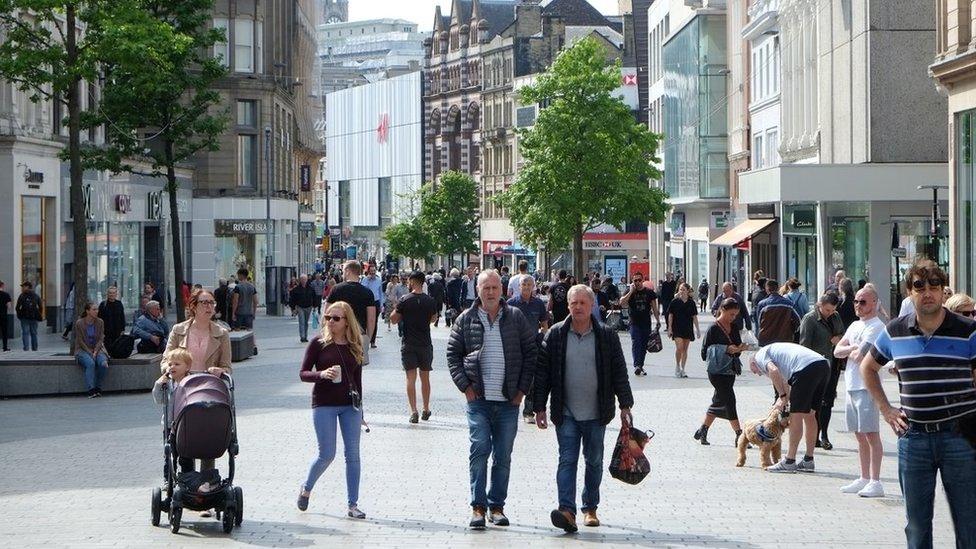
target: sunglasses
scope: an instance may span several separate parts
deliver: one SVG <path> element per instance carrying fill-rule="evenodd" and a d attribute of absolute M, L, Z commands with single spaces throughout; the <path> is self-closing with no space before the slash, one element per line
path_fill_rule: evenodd
<path fill-rule="evenodd" d="M 345 317 L 344 316 L 334 315 L 323 315 L 323 319 L 327 321 L 338 322 L 342 321 Z"/>
<path fill-rule="evenodd" d="M 957 312 L 957 314 L 964 316 L 972 317 L 976 318 L 976 310 L 971 310 L 973 311 L 967 311 Z"/>
<path fill-rule="evenodd" d="M 912 288 L 917 291 L 921 291 L 925 289 L 926 285 L 933 289 L 940 289 L 944 287 L 945 283 L 941 278 L 933 277 L 926 280 L 917 279 L 912 282 Z"/>
<path fill-rule="evenodd" d="M 860 300 L 856 299 L 852 302 L 856 305 L 864 305 L 868 303 L 868 301 L 866 300 Z"/>
<path fill-rule="evenodd" d="M 201 300 L 197 301 L 197 304 L 205 306 L 214 306 L 216 305 L 216 301 L 212 300 Z"/>

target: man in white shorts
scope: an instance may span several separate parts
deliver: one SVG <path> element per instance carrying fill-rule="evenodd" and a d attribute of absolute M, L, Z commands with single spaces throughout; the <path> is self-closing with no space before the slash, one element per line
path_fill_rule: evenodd
<path fill-rule="evenodd" d="M 847 393 L 846 417 L 848 430 L 854 433 L 857 439 L 860 464 L 860 478 L 840 488 L 843 493 L 855 493 L 863 497 L 884 497 L 884 490 L 880 478 L 880 469 L 883 451 L 879 430 L 879 412 L 860 375 L 860 362 L 885 327 L 877 315 L 878 296 L 872 284 L 868 284 L 854 295 L 854 308 L 859 319 L 850 325 L 841 341 L 835 346 L 834 357 L 847 359 L 845 374 Z"/>

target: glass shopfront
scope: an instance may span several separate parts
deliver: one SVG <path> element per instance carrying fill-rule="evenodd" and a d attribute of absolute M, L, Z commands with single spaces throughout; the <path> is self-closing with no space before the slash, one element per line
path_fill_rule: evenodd
<path fill-rule="evenodd" d="M 264 221 L 237 222 L 230 220 L 215 220 L 215 272 L 217 278 L 236 278 L 236 272 L 242 268 L 249 269 L 253 283 L 257 289 L 259 304 L 263 306 L 265 302 L 265 288 L 267 245 Z"/>
<path fill-rule="evenodd" d="M 801 289 L 806 295 L 811 304 L 819 297 L 819 287 L 817 276 L 816 207 L 811 204 L 784 205 L 784 214 L 782 227 L 786 252 L 785 263 L 785 278 L 796 278 L 801 284 Z"/>
<path fill-rule="evenodd" d="M 143 279 L 143 260 L 142 223 L 138 222 L 89 222 L 88 231 L 88 275 L 89 299 L 96 303 L 104 300 L 109 286 L 116 286 L 119 291 L 119 299 L 128 310 L 138 307 Z"/>
<path fill-rule="evenodd" d="M 44 268 L 46 264 L 45 251 L 45 216 L 44 197 L 23 196 L 21 206 L 21 245 L 22 265 L 21 280 L 33 283 L 34 291 L 44 300 Z"/>
<path fill-rule="evenodd" d="M 973 259 L 976 255 L 976 190 L 976 167 L 973 160 L 974 142 L 976 142 L 976 109 L 958 113 L 956 125 L 957 131 L 955 146 L 955 172 L 953 226 L 954 240 L 953 254 L 956 259 L 956 280 L 952 282 L 956 290 L 971 295 L 976 294 L 976 263 Z"/>

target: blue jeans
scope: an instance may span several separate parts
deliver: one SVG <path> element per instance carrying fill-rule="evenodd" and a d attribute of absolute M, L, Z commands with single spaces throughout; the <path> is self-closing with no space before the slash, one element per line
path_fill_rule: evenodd
<path fill-rule="evenodd" d="M 605 428 L 598 419 L 593 420 L 577 421 L 566 409 L 561 424 L 556 427 L 559 455 L 558 466 L 556 476 L 559 504 L 560 509 L 568 510 L 576 514 L 576 484 L 579 458 L 581 445 L 585 464 L 584 487 L 582 494 L 582 508 L 584 512 L 597 509 L 600 499 L 600 485 L 602 480 Z"/>
<path fill-rule="evenodd" d="M 467 413 L 470 442 L 469 467 L 472 507 L 491 508 L 503 508 L 506 500 L 511 466 L 511 455 L 518 426 L 519 408 L 509 401 L 488 401 L 481 398 L 467 403 Z M 491 480 L 491 487 L 487 494 L 488 474 L 488 456 L 492 455 Z"/>
<path fill-rule="evenodd" d="M 937 472 L 940 472 L 954 527 L 957 548 L 976 548 L 976 451 L 968 441 L 954 431 L 927 433 L 912 427 L 898 441 L 899 469 L 899 480 L 906 504 L 907 525 L 905 529 L 908 548 L 913 549 L 933 548 L 932 518 Z"/>
<path fill-rule="evenodd" d="M 632 323 L 630 327 L 630 333 L 632 341 L 632 349 L 634 368 L 643 368 L 647 351 L 646 349 L 651 329 L 650 325 L 646 326 L 642 326 Z"/>
<path fill-rule="evenodd" d="M 75 355 L 77 362 L 84 368 L 86 384 L 89 391 L 100 388 L 107 372 L 108 364 L 108 358 L 106 354 L 102 353 L 97 354 L 94 358 L 88 352 L 82 351 L 78 351 Z"/>
<path fill-rule="evenodd" d="M 38 325 L 38 320 L 20 320 L 22 335 L 23 351 L 37 351 L 38 347 L 37 333 Z"/>
<path fill-rule="evenodd" d="M 307 339 L 308 327 L 310 314 L 313 312 L 311 307 L 306 308 L 300 307 L 297 308 L 300 338 L 303 340 Z"/>
<path fill-rule="evenodd" d="M 345 406 L 321 406 L 313 408 L 313 422 L 318 443 L 318 456 L 312 461 L 304 487 L 310 492 L 319 478 L 335 458 L 337 438 L 337 423 L 341 430 L 344 446 L 348 506 L 358 505 L 359 488 L 361 472 L 360 447 L 362 412 L 349 405 Z"/>

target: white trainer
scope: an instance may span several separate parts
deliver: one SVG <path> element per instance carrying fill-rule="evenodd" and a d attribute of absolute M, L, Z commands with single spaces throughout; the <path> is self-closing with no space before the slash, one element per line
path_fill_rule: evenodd
<path fill-rule="evenodd" d="M 878 480 L 871 480 L 863 489 L 857 492 L 860 497 L 872 498 L 875 497 L 884 497 L 885 494 L 882 483 Z"/>
<path fill-rule="evenodd" d="M 843 493 L 858 493 L 869 483 L 868 479 L 863 478 L 859 478 L 839 489 Z"/>

